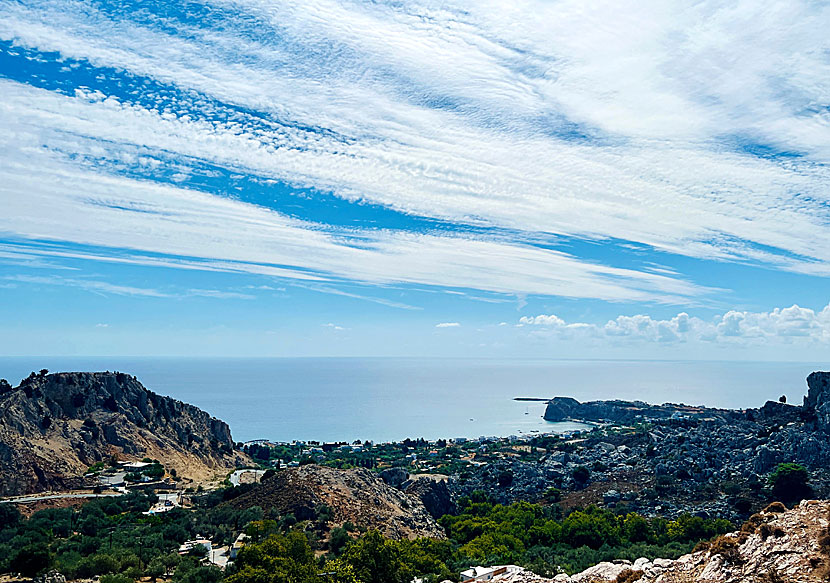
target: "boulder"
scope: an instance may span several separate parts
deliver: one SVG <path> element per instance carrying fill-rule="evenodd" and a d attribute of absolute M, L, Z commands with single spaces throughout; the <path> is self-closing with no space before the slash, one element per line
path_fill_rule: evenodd
<path fill-rule="evenodd" d="M 400 467 L 394 467 L 383 470 L 380 474 L 381 479 L 389 485 L 396 488 L 400 488 L 403 483 L 409 478 L 409 473 L 404 469 Z"/>
<path fill-rule="evenodd" d="M 436 480 L 429 478 L 423 477 L 417 479 L 408 486 L 405 490 L 406 493 L 419 499 L 430 514 L 437 519 L 447 514 L 456 514 L 457 510 L 456 506 L 452 499 L 446 480 Z"/>

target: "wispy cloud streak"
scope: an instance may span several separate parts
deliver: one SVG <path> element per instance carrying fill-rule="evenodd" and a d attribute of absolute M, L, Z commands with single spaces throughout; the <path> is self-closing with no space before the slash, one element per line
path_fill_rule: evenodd
<path fill-rule="evenodd" d="M 208 2 L 198 14 L 163 3 L 140 4 L 49 0 L 38 3 L 0 3 L 0 39 L 7 41 L 10 63 L 25 47 L 47 62 L 51 50 L 72 66 L 92 68 L 119 82 L 98 82 L 93 74 L 73 88 L 70 74 L 60 93 L 9 73 L 0 84 L 0 119 L 10 130 L 2 142 L 3 230 L 23 239 L 57 241 L 167 256 L 167 265 L 260 272 L 296 279 L 471 288 L 499 293 L 554 295 L 624 301 L 687 301 L 710 292 L 675 273 L 625 269 L 536 246 L 539 236 L 631 241 L 660 251 L 706 259 L 746 261 L 816 275 L 830 275 L 830 127 L 826 97 L 830 92 L 830 8 L 792 0 L 763 6 L 645 2 L 636 6 L 583 2 L 365 3 L 337 0 Z M 329 192 L 351 202 L 370 201 L 400 213 L 444 220 L 457 232 L 349 229 L 289 218 L 274 200 L 239 200 L 244 194 L 208 195 L 189 184 L 192 169 L 204 162 L 243 175 Z M 168 164 L 171 184 L 134 180 L 135 173 Z M 489 228 L 511 230 L 513 240 L 485 234 Z M 486 229 L 471 235 L 470 224 Z"/>

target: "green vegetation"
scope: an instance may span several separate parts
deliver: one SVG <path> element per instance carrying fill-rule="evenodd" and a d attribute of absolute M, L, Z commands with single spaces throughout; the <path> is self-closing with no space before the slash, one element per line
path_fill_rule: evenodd
<path fill-rule="evenodd" d="M 782 501 L 787 504 L 793 504 L 812 496 L 812 489 L 809 484 L 809 475 L 806 468 L 796 463 L 783 463 L 778 465 L 774 471 L 770 474 L 769 482 L 772 489 L 771 493 L 773 499 Z"/>
<path fill-rule="evenodd" d="M 707 520 L 686 515 L 672 521 L 660 518 L 648 519 L 633 513 L 609 511 L 592 507 L 564 515 L 557 504 L 543 505 L 521 502 L 506 506 L 492 503 L 480 492 L 460 501 L 460 515 L 443 517 L 440 521 L 448 533 L 448 540 L 420 539 L 409 541 L 388 540 L 376 531 L 361 532 L 351 523 L 329 530 L 325 524 L 330 508 L 318 506 L 312 519 L 299 521 L 293 515 L 277 516 L 255 507 L 241 512 L 221 504 L 251 487 L 245 486 L 211 492 L 197 498 L 195 509 L 176 509 L 158 516 L 143 515 L 156 498 L 139 492 L 117 497 L 93 500 L 79 509 L 44 509 L 25 521 L 11 505 L 0 505 L 0 572 L 20 572 L 29 577 L 54 567 L 71 579 L 99 576 L 104 583 L 130 583 L 141 577 L 170 579 L 175 583 L 217 583 L 224 578 L 229 583 L 301 583 L 324 580 L 340 583 L 407 583 L 417 576 L 429 581 L 456 580 L 459 572 L 473 564 L 520 564 L 544 575 L 578 571 L 605 559 L 649 557 L 674 557 L 690 551 L 696 543 L 733 529 L 725 520 Z M 181 543 L 198 535 L 207 537 L 217 546 L 230 544 L 243 529 L 252 538 L 235 563 L 224 572 L 206 562 L 202 547 L 182 557 L 176 551 Z"/>
<path fill-rule="evenodd" d="M 460 502 L 461 513 L 457 516 L 444 516 L 440 521 L 458 549 L 452 561 L 454 567 L 473 563 L 490 564 L 520 564 L 544 575 L 556 574 L 560 569 L 570 572 L 577 572 L 601 561 L 622 558 L 633 560 L 639 557 L 676 557 L 690 551 L 697 542 L 733 530 L 733 525 L 725 520 L 714 520 L 684 515 L 673 521 L 661 518 L 647 519 L 635 513 L 623 512 L 618 513 L 594 507 L 575 511 L 561 519 L 558 506 L 545 506 L 521 502 L 506 506 L 491 503 L 478 494 Z"/>

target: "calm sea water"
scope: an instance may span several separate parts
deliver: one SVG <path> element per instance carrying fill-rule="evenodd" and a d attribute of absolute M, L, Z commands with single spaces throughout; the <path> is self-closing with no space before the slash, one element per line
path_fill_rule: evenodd
<path fill-rule="evenodd" d="M 88 357 L 84 358 L 41 357 L 35 358 L 0 358 L 0 376 L 15 384 L 32 370 L 69 371 L 117 370 L 133 374 L 149 389 L 198 406 L 229 423 L 236 441 L 264 438 L 279 440 L 397 440 L 405 438 L 471 437 L 566 429 L 570 426 L 543 421 L 544 403 L 515 402 L 514 396 L 536 397 L 571 396 L 581 400 L 618 398 L 638 399 L 653 403 L 674 402 L 736 408 L 758 406 L 785 393 L 791 403 L 799 403 L 806 392 L 805 378 L 811 371 L 829 367 L 818 363 L 517 360 L 336 358 L 212 359 Z"/>

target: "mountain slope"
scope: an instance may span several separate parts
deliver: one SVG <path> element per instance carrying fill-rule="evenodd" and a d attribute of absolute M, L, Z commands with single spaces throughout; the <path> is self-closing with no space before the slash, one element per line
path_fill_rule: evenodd
<path fill-rule="evenodd" d="M 232 468 L 242 457 L 234 451 L 230 430 L 226 424 L 194 406 L 148 391 L 135 377 L 121 373 L 100 372 L 32 375 L 15 388 L 8 388 L 0 397 L 0 494 L 5 496 L 76 487 L 82 483 L 82 475 L 90 465 L 116 455 L 126 460 L 147 457 L 158 459 L 168 468 L 175 469 L 179 476 L 201 481 Z"/>

